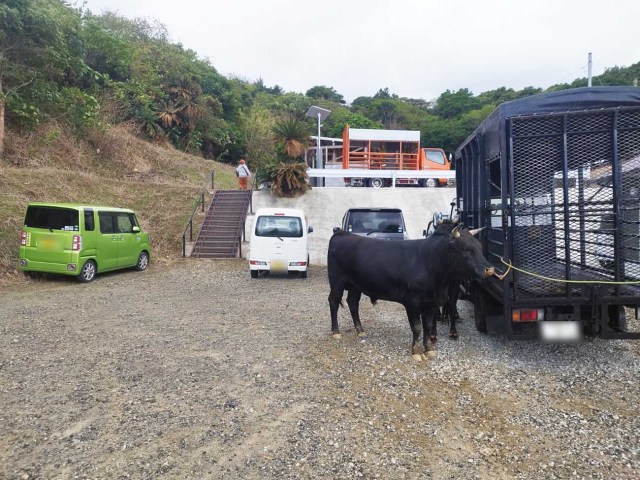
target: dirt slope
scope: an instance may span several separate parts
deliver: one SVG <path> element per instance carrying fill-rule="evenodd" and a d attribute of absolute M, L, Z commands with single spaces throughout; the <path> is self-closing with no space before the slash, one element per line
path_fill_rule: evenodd
<path fill-rule="evenodd" d="M 167 262 L 181 255 L 182 233 L 200 192 L 211 185 L 211 171 L 215 170 L 215 188 L 228 188 L 236 185 L 232 166 L 185 154 L 165 145 L 152 144 L 138 138 L 128 125 L 116 126 L 92 139 L 92 145 L 84 141 L 79 141 L 52 124 L 28 136 L 20 136 L 9 133 L 4 158 L 0 160 L 0 286 L 25 281 L 15 268 L 17 260 L 19 233 L 27 204 L 31 201 L 82 202 L 131 208 L 136 211 L 143 226 L 152 233 L 153 261 Z"/>

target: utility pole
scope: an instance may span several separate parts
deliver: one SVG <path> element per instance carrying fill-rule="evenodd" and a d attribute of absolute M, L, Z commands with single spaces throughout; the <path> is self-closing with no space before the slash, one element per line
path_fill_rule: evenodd
<path fill-rule="evenodd" d="M 592 54 L 590 51 L 588 54 L 588 87 L 592 87 Z"/>
<path fill-rule="evenodd" d="M 317 118 L 317 131 L 316 154 L 316 158 L 314 166 L 316 169 L 320 169 L 324 168 L 321 147 L 321 122 L 325 120 L 332 111 L 316 106 L 311 106 L 305 115 L 311 118 Z M 312 180 L 313 186 L 324 186 L 325 182 L 324 177 Z"/>

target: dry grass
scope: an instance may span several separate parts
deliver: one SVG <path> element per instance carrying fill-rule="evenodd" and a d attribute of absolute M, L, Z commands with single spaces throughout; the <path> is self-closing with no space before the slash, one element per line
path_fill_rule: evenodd
<path fill-rule="evenodd" d="M 138 139 L 129 125 L 119 125 L 108 130 L 90 135 L 91 143 L 78 140 L 55 125 L 50 125 L 26 136 L 20 136 L 8 132 L 5 156 L 0 162 L 0 286 L 23 281 L 23 276 L 16 270 L 19 234 L 27 204 L 32 201 L 73 202 L 125 207 L 135 209 L 144 228 L 150 232 L 152 240 L 152 259 L 156 262 L 167 262 L 181 255 L 183 231 L 201 191 L 211 187 L 211 170 L 215 171 L 215 189 L 236 188 L 236 181 L 233 166 L 188 155 L 166 146 L 152 144 Z"/>

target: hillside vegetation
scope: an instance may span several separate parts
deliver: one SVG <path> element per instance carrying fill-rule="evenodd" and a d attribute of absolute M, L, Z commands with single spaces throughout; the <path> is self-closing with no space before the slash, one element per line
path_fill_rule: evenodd
<path fill-rule="evenodd" d="M 210 189 L 211 171 L 215 171 L 215 188 L 235 188 L 236 180 L 232 166 L 182 153 L 169 146 L 155 145 L 140 139 L 132 134 L 128 125 L 121 125 L 106 131 L 99 150 L 51 125 L 27 136 L 8 135 L 6 156 L 0 163 L 0 286 L 26 280 L 16 270 L 20 229 L 29 201 L 76 202 L 132 208 L 136 211 L 143 226 L 151 233 L 153 262 L 165 263 L 181 256 L 182 233 L 197 201 L 204 188 Z M 207 193 L 206 202 L 211 199 Z"/>
<path fill-rule="evenodd" d="M 286 92 L 277 85 L 269 87 L 260 79 L 253 81 L 222 76 L 209 61 L 198 57 L 197 53 L 172 42 L 165 26 L 145 19 L 129 19 L 110 12 L 99 15 L 63 0 L 3 0 L 0 4 L 0 283 L 21 277 L 15 273 L 19 228 L 28 201 L 72 201 L 126 206 L 137 210 L 145 227 L 152 232 L 155 259 L 171 258 L 179 253 L 181 233 L 196 198 L 215 168 L 218 187 L 235 186 L 232 168 L 240 157 L 246 158 L 252 170 L 260 176 L 300 163 L 316 124 L 304 114 L 314 104 L 332 111 L 323 124 L 323 136 L 340 137 L 346 123 L 352 127 L 420 130 L 422 146 L 440 147 L 451 153 L 500 103 L 547 91 L 586 86 L 585 77 L 544 89 L 531 86 L 518 91 L 505 87 L 475 94 L 466 88 L 444 92 L 434 99 L 407 99 L 382 86 L 373 96 L 358 96 L 350 106 L 332 86 L 315 85 L 304 93 Z M 612 67 L 593 79 L 593 85 L 632 85 L 640 76 L 640 62 L 628 67 Z"/>

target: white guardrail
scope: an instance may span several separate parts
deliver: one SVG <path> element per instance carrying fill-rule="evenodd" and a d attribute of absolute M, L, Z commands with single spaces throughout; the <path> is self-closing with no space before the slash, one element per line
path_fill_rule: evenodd
<path fill-rule="evenodd" d="M 444 178 L 451 179 L 455 178 L 455 171 L 449 170 L 421 170 L 417 171 L 397 170 L 375 170 L 353 169 L 340 169 L 332 168 L 322 169 L 310 168 L 306 170 L 309 177 L 339 178 L 344 177 L 375 178 L 431 178 Z"/>

